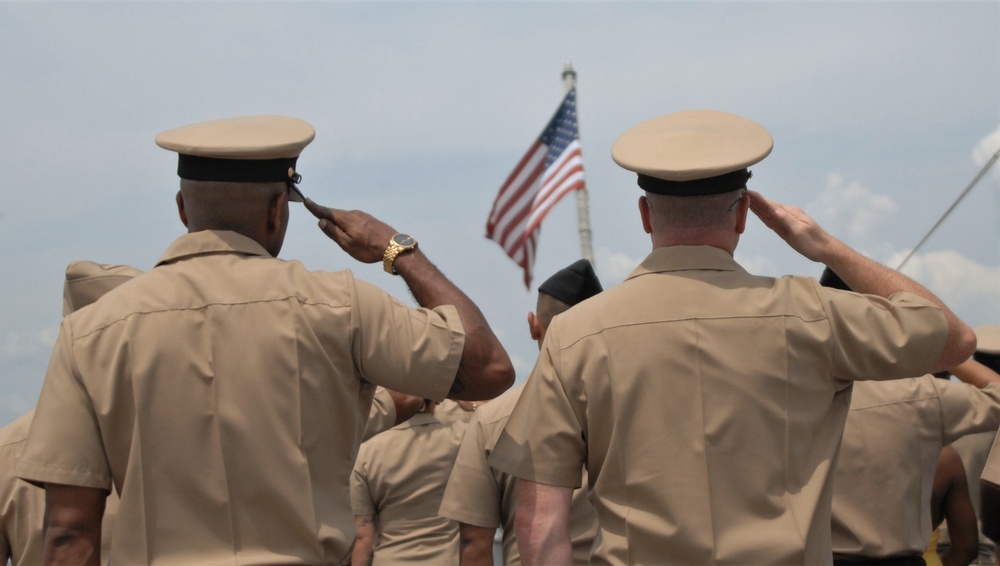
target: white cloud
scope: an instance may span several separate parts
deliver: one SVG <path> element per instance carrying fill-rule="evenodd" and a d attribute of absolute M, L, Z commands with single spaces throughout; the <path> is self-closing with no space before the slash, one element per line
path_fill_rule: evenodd
<path fill-rule="evenodd" d="M 17 393 L 9 393 L 0 396 L 0 426 L 7 421 L 12 421 L 19 416 L 26 412 L 34 406 L 34 401 L 29 402 L 24 396 Z"/>
<path fill-rule="evenodd" d="M 767 257 L 759 255 L 743 256 L 737 248 L 735 254 L 735 258 L 740 265 L 748 272 L 755 275 L 774 277 L 779 277 L 783 275 L 775 261 Z"/>
<path fill-rule="evenodd" d="M 881 253 L 886 253 L 886 240 L 880 233 L 897 210 L 897 205 L 889 196 L 872 192 L 858 182 L 845 183 L 843 177 L 837 173 L 830 173 L 827 178 L 827 186 L 817 199 L 806 207 L 808 213 L 825 229 L 866 254 L 877 257 Z"/>
<path fill-rule="evenodd" d="M 605 247 L 598 247 L 596 254 L 596 262 L 598 266 L 599 276 L 604 287 L 608 288 L 623 281 L 642 261 L 645 258 L 634 258 L 622 253 L 612 251 Z"/>
<path fill-rule="evenodd" d="M 980 264 L 954 250 L 944 250 L 915 255 L 908 261 L 902 272 L 923 284 L 934 293 L 962 318 L 971 324 L 998 323 L 1000 320 L 987 320 L 996 317 L 1000 310 L 1000 267 Z M 897 265 L 909 251 L 905 250 L 896 253 L 889 261 L 889 265 Z"/>
<path fill-rule="evenodd" d="M 18 332 L 14 331 L 7 331 L 0 341 L 0 359 L 12 360 L 17 359 L 23 359 L 46 355 L 53 349 L 58 333 L 58 327 L 42 328 L 30 329 Z"/>
<path fill-rule="evenodd" d="M 1000 126 L 998 128 L 986 136 L 977 144 L 973 150 L 973 159 L 976 164 L 981 167 L 985 165 L 990 158 L 1000 149 Z M 991 175 L 996 179 L 1000 180 L 1000 168 L 995 163 L 991 168 Z"/>

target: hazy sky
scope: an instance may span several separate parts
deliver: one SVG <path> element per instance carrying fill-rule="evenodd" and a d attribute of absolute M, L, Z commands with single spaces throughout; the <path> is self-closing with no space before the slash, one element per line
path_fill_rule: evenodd
<path fill-rule="evenodd" d="M 245 114 L 286 114 L 306 119 L 317 128 L 317 138 L 299 160 L 303 192 L 324 205 L 364 209 L 417 238 L 428 256 L 479 304 L 515 361 L 519 382 L 530 372 L 537 350 L 527 333 L 526 313 L 534 307 L 535 289 L 524 290 L 519 269 L 483 231 L 496 191 L 556 108 L 564 92 L 560 74 L 568 61 L 578 72 L 578 111 L 598 272 L 606 287 L 619 283 L 651 249 L 638 220 L 635 178 L 610 160 L 610 146 L 626 128 L 661 114 L 693 108 L 728 110 L 768 127 L 776 143 L 772 155 L 755 167 L 751 187 L 785 203 L 799 205 L 846 243 L 895 268 L 1000 146 L 1000 2 L 782 3 L 595 2 L 113 3 L 0 3 L 0 183 L 7 205 L 0 212 L 5 271 L 0 281 L 0 425 L 34 406 L 58 327 L 65 265 L 83 259 L 149 269 L 182 230 L 173 201 L 177 185 L 175 155 L 154 146 L 156 132 L 183 124 Z M 1000 171 L 995 166 L 904 269 L 944 299 L 972 326 L 1000 322 Z M 357 275 L 409 301 L 403 282 L 374 266 L 356 264 L 323 235 L 305 210 L 295 206 L 282 258 L 300 258 L 310 269 L 353 269 Z M 820 275 L 822 267 L 801 258 L 753 218 L 735 256 L 752 273 Z M 535 282 L 579 258 L 575 203 L 571 197 L 558 204 L 542 227 Z"/>

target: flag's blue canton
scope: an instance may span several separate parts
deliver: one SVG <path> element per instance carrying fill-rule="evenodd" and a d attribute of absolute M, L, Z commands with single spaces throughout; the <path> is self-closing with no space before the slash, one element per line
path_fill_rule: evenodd
<path fill-rule="evenodd" d="M 542 134 L 540 141 L 548 147 L 545 165 L 547 170 L 572 141 L 578 139 L 578 131 L 575 98 L 575 87 L 568 92 L 561 106 Z"/>

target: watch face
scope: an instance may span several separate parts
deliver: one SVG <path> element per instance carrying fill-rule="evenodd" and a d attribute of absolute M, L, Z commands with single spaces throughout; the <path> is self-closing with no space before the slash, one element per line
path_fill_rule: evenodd
<path fill-rule="evenodd" d="M 411 236 L 407 234 L 397 234 L 393 236 L 393 241 L 397 244 L 401 246 L 407 247 L 411 246 L 415 244 L 415 240 Z"/>

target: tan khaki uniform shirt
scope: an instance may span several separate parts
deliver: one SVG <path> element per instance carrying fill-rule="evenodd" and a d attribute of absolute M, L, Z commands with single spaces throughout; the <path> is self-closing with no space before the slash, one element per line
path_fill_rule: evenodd
<path fill-rule="evenodd" d="M 487 460 L 523 389 L 523 383 L 479 408 L 467 429 L 446 489 L 439 514 L 459 522 L 486 528 L 502 528 L 503 557 L 505 566 L 521 565 L 520 554 L 516 542 L 514 524 L 517 502 L 517 478 L 489 467 Z M 587 488 L 574 489 L 570 513 L 570 536 L 572 544 L 574 564 L 582 566 L 588 565 L 597 527 L 596 513 L 587 498 Z"/>
<path fill-rule="evenodd" d="M 981 390 L 966 384 L 927 376 L 883 382 L 859 382 L 855 384 L 834 479 L 832 535 L 834 556 L 845 558 L 860 557 L 878 558 L 899 555 L 922 555 L 926 549 L 933 531 L 930 504 L 934 478 L 941 449 L 966 434 L 994 430 L 1000 425 L 1000 384 L 989 384 Z"/>
<path fill-rule="evenodd" d="M 462 438 L 452 427 L 438 421 L 433 415 L 421 413 L 364 443 L 360 449 L 351 479 L 351 503 L 355 515 L 376 515 L 378 530 L 374 547 L 374 565 L 410 564 L 453 566 L 458 564 L 458 523 L 438 515 L 439 505 Z"/>
<path fill-rule="evenodd" d="M 850 380 L 876 375 L 886 378 L 920 375 L 929 370 L 942 352 L 948 331 L 941 310 L 917 296 L 901 292 L 890 300 L 822 288 L 815 279 L 795 277 L 775 279 L 748 275 L 727 252 L 711 247 L 671 247 L 654 250 L 626 281 L 553 318 L 539 360 L 490 458 L 491 466 L 546 485 L 579 487 L 581 464 L 587 463 L 592 502 L 598 512 L 599 540 L 594 564 L 831 564 L 830 515 L 833 466 L 848 408 Z"/>
<path fill-rule="evenodd" d="M 121 564 L 332 563 L 347 557 L 354 536 L 354 520 L 349 501 L 349 478 L 376 384 L 433 399 L 444 398 L 456 373 L 465 339 L 455 308 L 411 309 L 346 272 L 308 272 L 299 262 L 275 260 L 254 241 L 230 231 L 205 231 L 182 236 L 174 242 L 154 269 L 120 286 L 89 307 L 64 318 L 18 473 L 25 479 L 107 489 L 113 484 L 122 497 L 110 559 Z"/>

